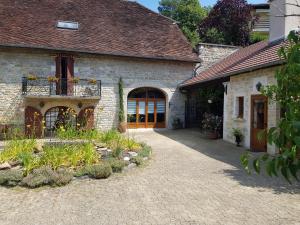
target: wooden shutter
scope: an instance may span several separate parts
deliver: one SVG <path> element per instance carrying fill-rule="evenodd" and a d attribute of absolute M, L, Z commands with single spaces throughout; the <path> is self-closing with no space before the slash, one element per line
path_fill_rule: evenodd
<path fill-rule="evenodd" d="M 67 60 L 67 82 L 68 80 L 67 85 L 67 91 L 68 95 L 72 96 L 73 94 L 74 96 L 74 82 L 72 81 L 74 77 L 74 61 L 73 57 L 68 57 Z"/>
<path fill-rule="evenodd" d="M 87 130 L 95 129 L 94 128 L 94 107 L 88 107 L 86 108 L 81 110 L 78 115 L 78 121 L 82 129 Z"/>
<path fill-rule="evenodd" d="M 25 110 L 25 133 L 27 137 L 31 137 L 40 138 L 42 137 L 42 126 L 43 128 L 42 121 L 43 117 L 40 111 L 37 109 L 33 107 L 28 106 Z"/>
<path fill-rule="evenodd" d="M 61 71 L 62 73 L 61 65 L 61 61 L 62 57 L 60 54 L 56 57 L 55 61 L 56 59 L 56 72 L 55 76 L 60 80 L 56 83 L 56 94 L 59 95 L 61 94 L 61 83 L 60 85 L 61 79 L 60 81 L 61 77 Z"/>

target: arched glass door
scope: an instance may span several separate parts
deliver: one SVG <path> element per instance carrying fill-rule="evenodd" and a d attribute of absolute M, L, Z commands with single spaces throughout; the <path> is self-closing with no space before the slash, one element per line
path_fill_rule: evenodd
<path fill-rule="evenodd" d="M 138 88 L 129 93 L 128 97 L 127 112 L 127 122 L 129 128 L 165 128 L 166 124 L 166 103 L 165 96 L 160 90 L 153 88 Z"/>

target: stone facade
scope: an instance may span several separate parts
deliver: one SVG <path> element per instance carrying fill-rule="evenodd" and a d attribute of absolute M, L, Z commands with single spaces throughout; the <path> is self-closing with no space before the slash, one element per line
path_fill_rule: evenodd
<path fill-rule="evenodd" d="M 274 75 L 276 70 L 279 67 L 272 67 L 270 68 L 257 70 L 252 72 L 242 74 L 230 77 L 230 82 L 224 83 L 227 87 L 227 94 L 224 94 L 224 125 L 223 136 L 224 140 L 234 143 L 235 142 L 234 138 L 232 134 L 232 128 L 237 128 L 241 129 L 245 137 L 244 139 L 243 146 L 250 149 L 250 134 L 251 112 L 251 96 L 260 94 L 257 90 L 256 86 L 259 81 L 262 85 L 275 84 L 276 82 Z M 278 121 L 280 114 L 279 108 L 275 102 L 269 102 L 268 107 L 268 128 L 276 126 L 276 121 Z M 237 119 L 236 112 L 236 97 L 244 97 L 244 119 Z M 268 152 L 273 155 L 276 151 L 274 146 L 268 146 Z"/>
<path fill-rule="evenodd" d="M 201 67 L 197 69 L 198 74 L 199 73 L 206 70 L 214 64 L 221 60 L 225 58 L 239 49 L 239 48 L 235 46 L 225 45 L 213 44 L 205 43 L 202 43 L 198 44 L 197 49 L 199 57 L 202 61 L 201 63 Z"/>
<path fill-rule="evenodd" d="M 34 106 L 44 113 L 53 106 L 67 106 L 72 108 L 78 113 L 82 107 L 95 106 L 95 111 L 96 127 L 99 129 L 109 129 L 117 126 L 118 122 L 118 105 L 119 101 L 118 96 L 118 86 L 119 78 L 122 77 L 124 82 L 124 102 L 126 111 L 127 100 L 127 96 L 130 91 L 136 88 L 143 87 L 152 87 L 157 88 L 164 92 L 166 96 L 166 101 L 167 127 L 170 128 L 174 118 L 179 118 L 184 121 L 184 113 L 185 96 L 179 92 L 178 84 L 187 79 L 191 78 L 194 64 L 185 62 L 163 61 L 127 58 L 81 54 L 74 55 L 75 62 L 74 67 L 74 76 L 76 77 L 101 80 L 102 86 L 101 99 L 94 99 L 59 97 L 54 98 L 44 97 L 29 98 L 22 95 L 22 77 L 30 74 L 34 74 L 40 77 L 46 77 L 55 74 L 55 58 L 57 53 L 53 52 L 32 50 L 10 49 L 1 49 L 0 58 L 0 124 L 9 124 L 24 125 L 24 111 L 26 106 Z M 80 108 L 78 103 L 84 104 Z"/>

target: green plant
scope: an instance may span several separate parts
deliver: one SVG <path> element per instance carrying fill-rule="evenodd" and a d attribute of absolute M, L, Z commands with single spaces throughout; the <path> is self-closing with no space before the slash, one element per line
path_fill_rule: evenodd
<path fill-rule="evenodd" d="M 106 144 L 108 148 L 115 148 L 120 145 L 122 138 L 121 134 L 116 130 L 113 129 L 102 133 L 100 136 L 100 140 L 101 142 Z"/>
<path fill-rule="evenodd" d="M 143 158 L 140 156 L 135 156 L 137 157 L 133 157 L 131 160 L 131 162 L 136 164 L 137 166 L 141 166 L 143 163 Z"/>
<path fill-rule="evenodd" d="M 236 137 L 238 137 L 242 139 L 244 136 L 242 132 L 239 128 L 233 128 L 232 131 L 232 135 Z"/>
<path fill-rule="evenodd" d="M 26 152 L 21 152 L 18 157 L 21 162 L 21 163 L 24 168 L 24 175 L 27 175 L 29 172 L 38 167 L 38 157 L 34 156 L 32 153 Z"/>
<path fill-rule="evenodd" d="M 125 121 L 124 106 L 123 93 L 124 95 L 123 90 L 123 86 L 124 84 L 122 78 L 120 78 L 119 83 L 119 123 L 121 123 Z"/>
<path fill-rule="evenodd" d="M 73 174 L 69 172 L 64 169 L 60 169 L 56 171 L 52 170 L 51 167 L 45 166 L 42 167 L 34 170 L 32 170 L 34 171 L 22 180 L 22 185 L 31 188 L 35 188 L 40 187 L 45 185 L 58 186 L 62 186 L 67 184 L 72 180 L 73 176 Z"/>
<path fill-rule="evenodd" d="M 79 166 L 83 166 L 93 164 L 98 162 L 100 157 L 94 148 L 93 143 L 83 143 L 85 144 L 62 145 L 49 146 L 45 146 L 43 153 L 40 159 L 39 166 L 49 166 L 55 170 L 62 166 L 66 167 L 75 168 Z"/>
<path fill-rule="evenodd" d="M 86 167 L 86 172 L 89 177 L 96 179 L 104 179 L 109 177 L 112 173 L 112 169 L 109 163 L 100 163 L 102 164 L 91 165 Z"/>
<path fill-rule="evenodd" d="M 18 170 L 16 170 L 10 169 L 12 170 L 8 170 L 0 171 L 0 185 L 4 186 L 8 186 L 11 187 L 16 186 L 20 183 L 23 178 L 23 174 L 22 171 Z"/>
<path fill-rule="evenodd" d="M 123 149 L 120 147 L 115 148 L 112 152 L 112 156 L 115 158 L 120 158 L 123 152 Z"/>
<path fill-rule="evenodd" d="M 151 155 L 152 151 L 151 147 L 145 144 L 142 144 L 142 148 L 139 152 L 139 156 L 142 157 L 149 157 Z"/>
<path fill-rule="evenodd" d="M 14 140 L 9 141 L 7 145 L 4 150 L 0 153 L 0 163 L 13 161 L 17 161 L 19 158 L 20 154 L 27 153 L 31 154 L 32 153 L 33 153 L 35 148 L 36 148 L 37 143 L 35 139 L 31 139 L 23 140 L 14 139 Z"/>
<path fill-rule="evenodd" d="M 125 162 L 122 160 L 120 160 L 112 158 L 113 159 L 109 159 L 108 162 L 109 163 L 111 167 L 113 172 L 115 173 L 119 173 L 122 172 L 122 171 L 125 166 Z"/>
<path fill-rule="evenodd" d="M 249 164 L 252 160 L 253 169 L 259 174 L 261 170 L 261 162 L 266 165 L 266 170 L 269 176 L 278 176 L 279 172 L 290 183 L 292 178 L 299 180 L 298 175 L 300 168 L 300 65 L 300 36 L 293 31 L 288 35 L 288 44 L 279 50 L 279 55 L 286 63 L 276 71 L 275 77 L 278 84 L 274 85 L 270 85 L 261 89 L 262 93 L 268 97 L 271 102 L 275 102 L 281 107 L 282 115 L 276 126 L 269 129 L 267 135 L 269 144 L 274 145 L 278 148 L 280 154 L 272 156 L 267 154 L 260 157 L 251 158 L 250 154 L 244 154 L 241 158 L 242 164 L 248 173 L 250 173 L 250 168 Z"/>
<path fill-rule="evenodd" d="M 138 152 L 137 151 L 141 150 L 142 147 L 141 147 L 140 143 L 136 142 L 133 138 L 126 137 L 128 138 L 123 138 L 121 146 L 123 146 L 121 147 L 127 150 L 134 151 Z"/>

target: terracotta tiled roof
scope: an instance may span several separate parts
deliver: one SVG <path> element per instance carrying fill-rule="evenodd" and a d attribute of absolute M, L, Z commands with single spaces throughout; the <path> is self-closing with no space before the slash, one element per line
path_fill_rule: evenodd
<path fill-rule="evenodd" d="M 135 2 L 123 0 L 0 0 L 0 46 L 9 46 L 39 48 L 92 53 L 110 55 L 160 59 L 187 61 L 199 61 L 197 55 L 193 53 L 192 48 L 178 27 L 173 21 L 154 12 L 146 8 Z M 58 21 L 73 21 L 79 23 L 79 30 L 63 30 L 56 27 Z"/>
<path fill-rule="evenodd" d="M 263 41 L 244 48 L 238 50 L 222 60 L 213 65 L 208 69 L 200 73 L 196 76 L 184 82 L 181 86 L 188 86 L 209 81 L 250 71 L 257 69 L 275 65 L 281 64 L 282 62 L 278 55 L 278 51 L 280 47 L 285 45 L 286 41 L 280 40 L 275 42 L 271 43 L 267 41 Z"/>

